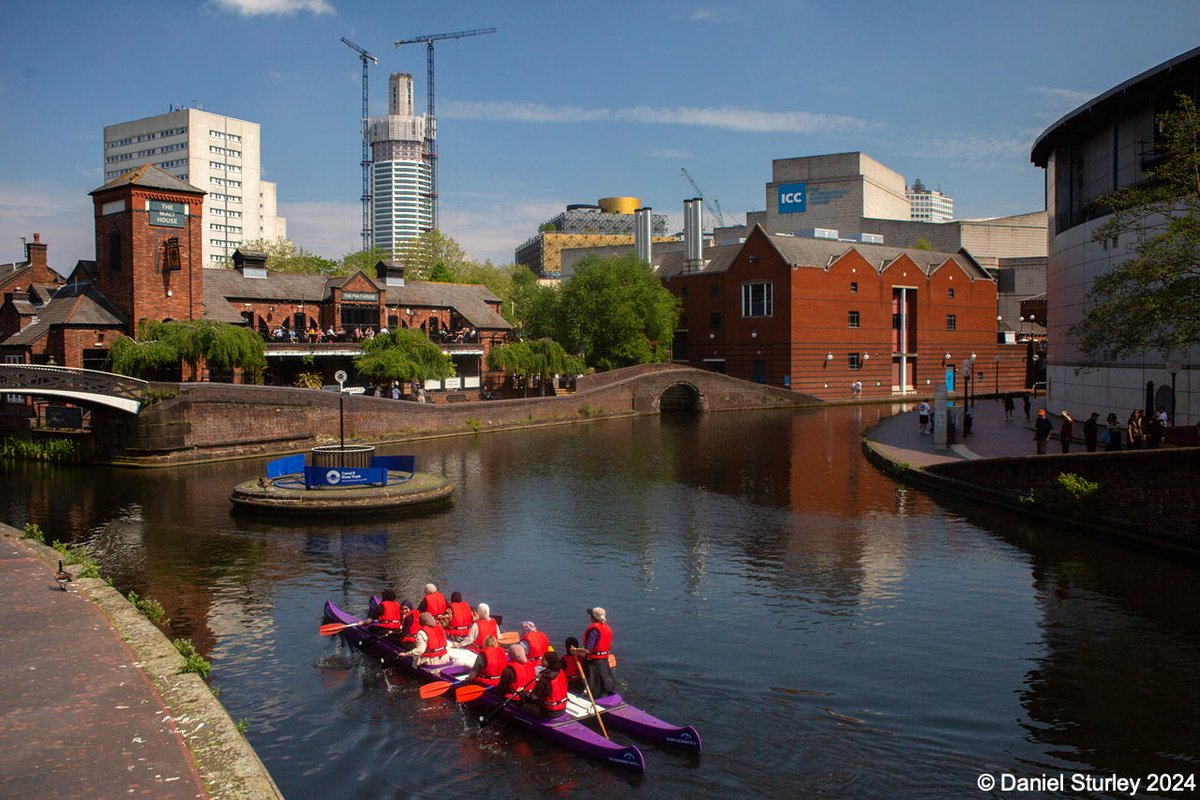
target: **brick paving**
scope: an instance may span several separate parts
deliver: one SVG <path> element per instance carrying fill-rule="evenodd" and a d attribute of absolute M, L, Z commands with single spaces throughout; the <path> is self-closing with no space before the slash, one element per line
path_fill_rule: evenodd
<path fill-rule="evenodd" d="M 0 603 L 9 610 L 0 617 L 0 796 L 7 798 L 104 798 L 147 797 L 166 800 L 209 797 L 181 734 L 150 681 L 104 613 L 72 587 L 62 592 L 55 580 L 54 569 L 32 554 L 27 544 L 7 537 L 0 539 Z"/>

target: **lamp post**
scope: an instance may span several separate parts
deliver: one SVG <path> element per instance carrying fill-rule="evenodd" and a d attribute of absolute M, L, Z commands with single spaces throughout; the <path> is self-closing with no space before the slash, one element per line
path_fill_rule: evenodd
<path fill-rule="evenodd" d="M 996 402 L 999 402 L 999 372 L 1001 360 L 1001 356 L 998 352 L 994 357 L 995 397 Z"/>
<path fill-rule="evenodd" d="M 1176 380 L 1180 367 L 1179 363 L 1173 359 L 1167 361 L 1166 367 L 1171 376 L 1171 389 L 1172 387 L 1170 418 L 1170 423 L 1173 427 L 1176 423 L 1176 411 L 1177 407 L 1176 396 Z"/>

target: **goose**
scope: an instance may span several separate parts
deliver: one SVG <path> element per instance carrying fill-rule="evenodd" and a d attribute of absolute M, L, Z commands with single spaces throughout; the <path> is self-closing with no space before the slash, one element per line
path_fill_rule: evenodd
<path fill-rule="evenodd" d="M 63 562 L 59 559 L 58 566 L 58 570 L 55 576 L 56 580 L 63 591 L 67 591 L 67 584 L 73 580 L 71 575 L 63 569 Z"/>

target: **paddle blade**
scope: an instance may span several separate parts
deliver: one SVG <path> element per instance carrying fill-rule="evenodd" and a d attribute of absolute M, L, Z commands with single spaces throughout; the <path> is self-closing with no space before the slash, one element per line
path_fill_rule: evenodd
<path fill-rule="evenodd" d="M 468 702 L 476 699 L 486 692 L 487 688 L 478 684 L 473 684 L 457 688 L 455 694 L 455 699 L 459 702 Z"/>
<path fill-rule="evenodd" d="M 617 668 L 617 659 L 615 654 L 610 654 L 608 660 L 610 668 Z"/>
<path fill-rule="evenodd" d="M 328 623 L 320 626 L 318 631 L 320 636 L 329 636 L 334 635 L 351 626 L 347 624 L 339 623 Z"/>
<path fill-rule="evenodd" d="M 428 699 L 440 696 L 446 693 L 454 684 L 446 682 L 435 682 L 422 685 L 419 690 L 419 694 L 422 699 Z"/>
<path fill-rule="evenodd" d="M 499 638 L 499 644 L 504 645 L 510 645 L 519 643 L 520 639 L 520 634 L 515 631 L 509 631 L 501 634 Z"/>

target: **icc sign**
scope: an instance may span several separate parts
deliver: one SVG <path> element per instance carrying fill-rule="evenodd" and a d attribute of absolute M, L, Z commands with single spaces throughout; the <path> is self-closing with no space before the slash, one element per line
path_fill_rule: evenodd
<path fill-rule="evenodd" d="M 782 214 L 793 213 L 805 213 L 807 203 L 807 187 L 806 183 L 781 184 L 777 186 L 777 199 L 778 213 Z"/>

